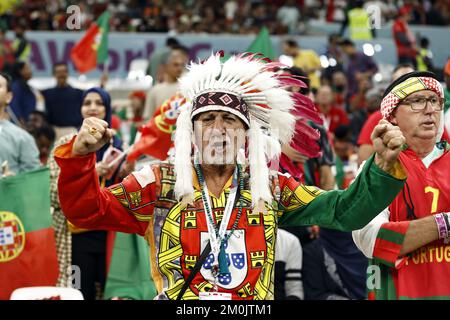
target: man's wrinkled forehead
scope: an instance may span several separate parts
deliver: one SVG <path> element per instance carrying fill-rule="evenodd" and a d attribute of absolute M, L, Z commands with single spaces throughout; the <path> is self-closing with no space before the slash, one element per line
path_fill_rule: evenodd
<path fill-rule="evenodd" d="M 211 116 L 215 117 L 218 116 L 222 116 L 222 117 L 226 115 L 229 116 L 235 117 L 234 115 L 229 112 L 216 110 L 209 110 L 207 111 L 201 112 L 195 116 L 197 117 L 195 118 L 203 118 Z"/>
<path fill-rule="evenodd" d="M 193 120 L 194 124 L 197 121 L 201 121 L 205 119 L 218 118 L 216 117 L 226 118 L 224 117 L 231 118 L 238 120 L 242 124 L 245 129 L 247 129 L 247 125 L 237 116 L 230 112 L 225 111 L 213 110 L 208 110 L 210 111 L 201 112 L 194 116 Z"/>
<path fill-rule="evenodd" d="M 403 100 L 407 99 L 423 97 L 427 98 L 432 97 L 438 97 L 438 96 L 434 91 L 430 90 L 419 90 L 421 91 L 414 92 L 409 95 L 404 99 Z"/>

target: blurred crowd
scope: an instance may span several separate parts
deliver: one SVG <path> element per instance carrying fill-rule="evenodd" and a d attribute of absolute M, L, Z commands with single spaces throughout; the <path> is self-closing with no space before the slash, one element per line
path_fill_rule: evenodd
<path fill-rule="evenodd" d="M 409 28 L 410 24 L 449 25 L 450 3 L 446 1 L 357 1 L 349 6 L 346 1 L 289 1 L 161 1 L 75 1 L 81 7 L 83 28 L 87 27 L 106 9 L 112 13 L 111 30 L 116 31 L 195 33 L 256 33 L 265 25 L 272 34 L 298 34 L 303 32 L 307 17 L 342 23 L 341 34 L 329 35 L 325 52 L 316 52 L 292 39 L 285 40 L 282 44 L 283 56 L 288 58 L 288 67 L 278 70 L 296 76 L 308 84 L 307 88 L 293 87 L 289 90 L 300 92 L 311 99 L 321 115 L 323 126 L 313 124 L 321 134 L 319 144 L 323 154 L 318 158 L 310 158 L 297 152 L 288 146 L 283 146 L 283 155 L 295 163 L 295 168 L 283 168 L 307 185 L 314 185 L 326 190 L 347 188 L 356 175 L 359 165 L 373 153 L 370 135 L 381 117 L 379 109 L 383 93 L 390 82 L 412 70 L 442 72 L 446 98 L 445 113 L 450 108 L 450 61 L 442 71 L 434 67 L 428 39 L 415 39 Z M 74 264 L 84 266 L 87 275 L 93 269 L 85 255 L 88 250 L 99 272 L 83 285 L 82 290 L 87 299 L 99 298 L 106 281 L 105 269 L 106 231 L 76 230 L 67 224 L 58 202 L 57 179 L 59 172 L 52 155 L 54 147 L 70 140 L 85 118 L 96 117 L 106 120 L 116 133 L 108 146 L 115 150 L 125 150 L 137 141 L 140 128 L 151 121 L 168 99 L 174 97 L 179 90 L 177 81 L 184 72 L 189 59 L 189 50 L 175 38 L 168 38 L 165 47 L 159 48 L 150 56 L 147 73 L 155 80 L 149 91 L 134 91 L 114 102 L 105 89 L 107 78 L 101 78 L 98 87 L 83 92 L 69 83 L 69 66 L 63 62 L 53 65 L 54 87 L 39 91 L 28 84 L 33 75 L 29 62 L 30 44 L 24 35 L 26 30 L 66 30 L 66 9 L 73 1 L 55 0 L 51 1 L 23 1 L 17 9 L 1 16 L 0 46 L 0 106 L 0 149 L 9 151 L 0 155 L 2 176 L 8 176 L 44 166 L 50 166 L 52 181 L 52 205 L 55 211 L 54 219 L 60 269 Z M 350 233 L 321 229 L 314 226 L 287 229 L 279 234 L 277 243 L 275 299 L 366 299 L 365 285 L 367 260 L 354 244 Z M 391 80 L 385 84 L 374 81 L 380 67 L 374 59 L 358 49 L 352 38 L 342 38 L 342 30 L 352 26 L 349 10 L 369 5 L 380 6 L 384 21 L 393 21 L 392 33 L 397 52 L 398 63 L 393 70 Z M 97 172 L 104 187 L 118 182 L 135 168 L 124 160 L 113 167 L 100 162 L 107 152 L 106 148 L 98 153 Z M 5 39 L 5 30 L 15 30 L 15 39 L 11 41 Z M 60 278 L 58 285 L 69 286 L 68 280 Z M 327 66 L 320 60 L 319 55 L 327 56 Z M 448 127 L 442 137 L 448 140 Z"/>
<path fill-rule="evenodd" d="M 52 191 L 54 206 L 58 208 L 56 180 L 58 175 L 58 170 L 52 157 L 53 147 L 69 140 L 85 118 L 93 116 L 105 119 L 115 131 L 116 137 L 110 145 L 119 150 L 131 145 L 135 142 L 139 127 L 150 121 L 161 105 L 178 92 L 177 79 L 183 74 L 188 58 L 188 50 L 176 38 L 168 38 L 165 48 L 159 48 L 150 58 L 148 74 L 155 74 L 156 82 L 148 92 L 138 91 L 132 92 L 119 103 L 115 103 L 104 89 L 105 82 L 100 82 L 99 87 L 84 92 L 68 84 L 69 69 L 66 63 L 57 63 L 52 67 L 57 86 L 39 92 L 27 84 L 33 75 L 28 62 L 13 54 L 9 71 L 13 77 L 9 87 L 13 94 L 12 99 L 3 101 L 7 105 L 3 122 L 8 120 L 21 129 L 20 135 L 28 136 L 22 157 L 16 164 L 14 158 L 2 157 L 10 162 L 7 167 L 3 166 L 3 175 L 15 174 L 49 164 L 52 173 Z M 350 39 L 342 39 L 335 33 L 329 37 L 326 56 L 336 62 L 333 66 L 323 67 L 317 53 L 292 40 L 284 40 L 283 45 L 283 54 L 291 58 L 292 66 L 279 70 L 301 78 L 308 84 L 308 88 L 291 87 L 291 91 L 299 91 L 310 98 L 320 112 L 325 125 L 316 127 L 321 132 L 320 147 L 323 155 L 318 158 L 310 158 L 297 152 L 288 146 L 283 147 L 283 155 L 294 161 L 296 168 L 288 170 L 307 185 L 315 185 L 325 190 L 346 188 L 355 177 L 359 164 L 373 153 L 370 137 L 373 128 L 380 118 L 379 106 L 385 87 L 373 81 L 374 76 L 378 71 L 378 65 L 372 58 L 359 51 Z M 364 299 L 367 259 L 356 248 L 349 233 L 334 231 L 312 227 L 290 228 L 279 235 L 277 259 L 276 298 L 283 299 Z M 95 242 L 99 253 L 98 259 L 104 260 L 106 232 L 94 231 L 81 233 L 59 227 L 56 231 L 72 238 L 72 263 L 84 265 L 83 252 Z M 119 181 L 135 167 L 124 162 L 112 169 L 98 162 L 97 171 L 105 186 Z M 402 60 L 399 55 L 399 63 L 392 75 L 392 80 L 419 67 L 416 60 Z M 84 283 L 84 296 L 92 299 L 100 296 L 88 283 Z M 444 69 L 447 98 L 450 88 L 450 64 Z M 104 287 L 106 278 L 104 274 L 94 280 Z M 71 253 L 65 251 L 57 254 L 67 257 Z M 91 266 L 87 263 L 86 270 L 92 270 Z M 68 285 L 62 279 L 59 285 Z M 103 150 L 99 160 L 105 155 Z M 334 272 L 329 268 L 334 265 Z"/>
<path fill-rule="evenodd" d="M 212 33 L 225 33 L 242 34 L 257 33 L 261 27 L 266 26 L 272 34 L 301 34 L 307 32 L 308 19 L 318 19 L 328 22 L 335 22 L 344 23 L 347 19 L 348 13 L 357 1 L 327 0 L 234 0 L 224 1 L 210 0 L 186 1 L 115 0 L 111 1 L 95 0 L 72 1 L 68 0 L 52 0 L 48 1 L 36 0 L 22 0 L 14 11 L 3 13 L 2 22 L 9 28 L 13 28 L 20 23 L 26 30 L 68 31 L 66 24 L 67 14 L 66 10 L 71 5 L 79 5 L 81 28 L 85 29 L 106 9 L 112 14 L 111 31 L 134 32 Z M 448 1 L 442 0 L 410 0 L 398 1 L 390 0 L 384 1 L 370 0 L 361 2 L 364 8 L 377 7 L 381 15 L 382 23 L 393 21 L 401 9 L 407 9 L 411 11 L 411 24 L 424 25 L 450 25 L 450 5 Z"/>

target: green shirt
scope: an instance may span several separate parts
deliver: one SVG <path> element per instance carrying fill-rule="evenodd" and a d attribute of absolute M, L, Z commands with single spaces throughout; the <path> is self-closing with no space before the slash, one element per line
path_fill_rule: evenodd
<path fill-rule="evenodd" d="M 279 225 L 318 225 L 327 228 L 335 229 L 343 231 L 350 231 L 360 229 L 366 225 L 392 202 L 403 187 L 405 180 L 398 179 L 381 170 L 374 162 L 374 155 L 366 163 L 361 172 L 350 186 L 345 190 L 336 190 L 324 192 L 305 206 L 301 206 L 291 212 L 287 207 L 279 221 Z"/>

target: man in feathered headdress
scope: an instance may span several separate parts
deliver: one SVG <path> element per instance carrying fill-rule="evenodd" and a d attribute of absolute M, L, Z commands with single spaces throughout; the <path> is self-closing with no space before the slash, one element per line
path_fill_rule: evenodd
<path fill-rule="evenodd" d="M 86 119 L 77 136 L 69 143 L 55 150 L 55 158 L 61 168 L 59 191 L 61 206 L 70 221 L 79 227 L 114 230 L 144 235 L 150 244 L 152 276 L 161 299 L 273 299 L 273 277 L 275 240 L 278 225 L 318 225 L 343 230 L 352 230 L 362 227 L 391 202 L 403 185 L 405 176 L 397 157 L 405 138 L 396 127 L 385 121 L 376 128 L 373 135 L 376 154 L 367 163 L 363 171 L 348 190 L 324 192 L 318 188 L 301 185 L 295 179 L 272 170 L 280 151 L 280 143 L 287 143 L 305 154 L 317 153 L 317 132 L 295 120 L 300 117 L 313 120 L 318 118 L 311 101 L 299 93 L 290 94 L 285 88 L 293 85 L 304 86 L 302 80 L 272 71 L 281 64 L 266 63 L 265 59 L 252 54 L 242 54 L 221 62 L 219 55 L 213 55 L 203 63 L 192 63 L 187 74 L 180 79 L 181 94 L 189 101 L 182 109 L 176 123 L 174 161 L 147 167 L 130 175 L 120 184 L 100 190 L 95 171 L 95 151 L 109 139 L 111 131 L 102 120 Z"/>

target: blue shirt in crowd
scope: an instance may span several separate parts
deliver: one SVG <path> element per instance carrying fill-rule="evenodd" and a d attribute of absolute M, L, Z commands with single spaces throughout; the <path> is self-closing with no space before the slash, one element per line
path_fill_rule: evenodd
<path fill-rule="evenodd" d="M 7 120 L 0 120 L 0 165 L 5 161 L 8 161 L 9 169 L 15 174 L 36 169 L 40 167 L 39 152 L 34 139 L 29 133 Z"/>
<path fill-rule="evenodd" d="M 81 126 L 82 121 L 81 108 L 83 91 L 69 86 L 63 87 L 56 87 L 44 90 L 42 93 L 45 99 L 45 105 L 48 122 L 52 125 L 60 127 L 77 127 Z"/>
<path fill-rule="evenodd" d="M 12 88 L 13 98 L 10 104 L 10 106 L 13 111 L 15 116 L 20 120 L 27 121 L 29 115 L 36 107 L 36 102 L 37 102 L 35 94 L 25 81 L 21 80 L 17 80 L 12 83 Z"/>

